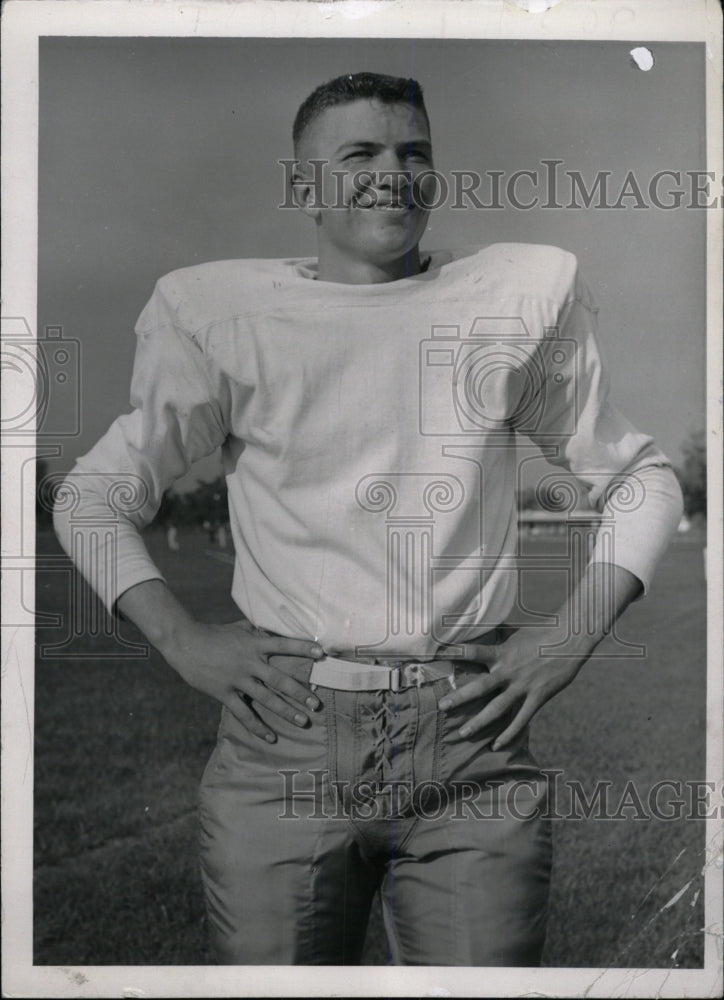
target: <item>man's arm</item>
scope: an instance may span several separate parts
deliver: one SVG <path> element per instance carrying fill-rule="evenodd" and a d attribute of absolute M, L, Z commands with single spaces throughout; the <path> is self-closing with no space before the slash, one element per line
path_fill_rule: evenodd
<path fill-rule="evenodd" d="M 461 736 L 466 737 L 489 725 L 517 706 L 515 717 L 504 731 L 496 737 L 492 749 L 496 750 L 516 738 L 533 716 L 547 701 L 573 681 L 602 639 L 610 632 L 615 621 L 642 589 L 642 583 L 627 570 L 609 563 L 590 563 L 582 577 L 558 612 L 558 625 L 546 628 L 536 627 L 521 629 L 499 647 L 466 645 L 464 657 L 467 661 L 488 665 L 489 671 L 440 700 L 440 708 L 447 711 L 485 695 L 494 695 L 483 710 L 465 721 L 460 730 Z M 562 646 L 565 642 L 566 655 L 560 658 L 551 647 Z M 579 628 L 576 620 L 581 607 L 587 613 Z"/>
<path fill-rule="evenodd" d="M 307 726 L 310 713 L 320 707 L 307 682 L 313 660 L 324 655 L 320 646 L 308 640 L 254 636 L 250 623 L 244 618 L 232 623 L 216 625 L 202 624 L 189 615 L 162 580 L 154 579 L 138 584 L 125 591 L 117 601 L 117 609 L 135 624 L 169 664 L 188 684 L 221 702 L 252 733 L 273 743 L 277 736 L 250 706 L 251 702 L 298 726 Z"/>
<path fill-rule="evenodd" d="M 681 489 L 667 459 L 657 448 L 651 438 L 637 431 L 608 400 L 609 383 L 598 345 L 596 311 L 586 287 L 576 270 L 571 276 L 571 296 L 560 318 L 560 335 L 541 340 L 539 357 L 547 373 L 539 425 L 525 431 L 536 444 L 547 447 L 548 459 L 587 492 L 590 502 L 604 515 L 608 530 L 600 532 L 590 561 L 575 589 L 559 611 L 559 625 L 550 629 L 521 629 L 498 648 L 468 646 L 466 657 L 489 665 L 491 674 L 476 679 L 441 701 L 441 707 L 451 708 L 488 693 L 494 696 L 486 708 L 461 726 L 463 736 L 476 731 L 518 706 L 512 722 L 494 741 L 495 749 L 513 739 L 546 701 L 571 682 L 628 604 L 646 591 L 657 562 L 672 537 L 682 513 Z M 549 647 L 565 643 L 566 657 L 557 657 Z M 564 354 L 565 361 L 554 368 L 549 361 L 556 354 Z M 579 623 L 574 620 L 581 610 L 585 619 Z"/>
<path fill-rule="evenodd" d="M 251 702 L 301 726 L 309 723 L 308 712 L 317 700 L 302 682 L 308 675 L 315 642 L 254 636 L 245 621 L 222 625 L 205 625 L 195 621 L 172 595 L 145 547 L 139 531 L 155 517 L 164 491 L 189 469 L 192 463 L 212 453 L 227 438 L 223 383 L 213 380 L 200 347 L 179 322 L 164 279 L 157 286 L 137 325 L 138 341 L 131 388 L 132 413 L 119 417 L 92 450 L 80 459 L 64 483 L 54 511 L 54 524 L 60 543 L 112 615 L 116 608 L 133 621 L 186 682 L 219 700 L 256 735 L 272 741 L 277 737 L 252 709 Z M 282 696 L 292 698 L 291 707 Z"/>

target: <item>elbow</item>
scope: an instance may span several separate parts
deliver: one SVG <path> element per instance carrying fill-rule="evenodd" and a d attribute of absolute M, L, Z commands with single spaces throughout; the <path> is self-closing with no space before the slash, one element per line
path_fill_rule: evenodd
<path fill-rule="evenodd" d="M 664 467 L 656 481 L 649 483 L 648 487 L 652 490 L 652 514 L 655 518 L 657 509 L 661 511 L 661 520 L 665 527 L 670 541 L 675 535 L 685 512 L 684 496 L 678 478 L 672 468 Z"/>
<path fill-rule="evenodd" d="M 666 467 L 665 471 L 667 475 L 666 490 L 667 497 L 669 504 L 671 521 L 678 526 L 685 512 L 685 506 L 682 488 L 678 477 L 672 467 Z"/>
<path fill-rule="evenodd" d="M 683 492 L 678 479 L 674 474 L 676 499 L 677 523 L 680 522 L 685 512 L 685 508 Z"/>

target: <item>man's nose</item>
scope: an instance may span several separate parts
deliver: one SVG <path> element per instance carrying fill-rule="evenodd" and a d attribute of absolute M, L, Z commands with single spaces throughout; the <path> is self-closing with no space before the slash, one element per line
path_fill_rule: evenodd
<path fill-rule="evenodd" d="M 406 190 L 411 184 L 411 173 L 406 167 L 405 160 L 392 150 L 380 154 L 375 165 L 377 183 L 376 187 L 381 190 L 386 190 L 399 193 Z"/>

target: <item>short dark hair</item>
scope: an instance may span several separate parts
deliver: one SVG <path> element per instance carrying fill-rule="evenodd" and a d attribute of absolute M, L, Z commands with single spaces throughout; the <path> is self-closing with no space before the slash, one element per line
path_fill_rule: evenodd
<path fill-rule="evenodd" d="M 306 99 L 299 108 L 293 124 L 293 142 L 296 151 L 303 134 L 312 122 L 327 108 L 364 99 L 375 99 L 386 104 L 407 104 L 422 111 L 429 127 L 429 120 L 424 103 L 422 89 L 419 83 L 414 79 L 367 72 L 360 72 L 353 74 L 346 74 L 333 79 L 317 87 Z"/>

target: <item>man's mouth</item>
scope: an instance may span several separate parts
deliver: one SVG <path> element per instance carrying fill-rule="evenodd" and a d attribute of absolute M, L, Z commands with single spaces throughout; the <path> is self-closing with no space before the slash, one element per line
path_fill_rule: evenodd
<path fill-rule="evenodd" d="M 352 198 L 351 207 L 366 210 L 385 211 L 383 212 L 404 214 L 410 211 L 414 208 L 414 204 L 400 201 L 389 201 L 383 200 L 367 195 L 360 195 Z"/>

